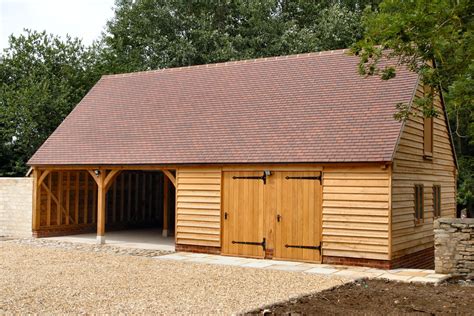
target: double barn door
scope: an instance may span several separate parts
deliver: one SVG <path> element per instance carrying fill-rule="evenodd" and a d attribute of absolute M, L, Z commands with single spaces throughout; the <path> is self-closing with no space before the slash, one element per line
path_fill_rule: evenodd
<path fill-rule="evenodd" d="M 273 258 L 282 259 L 308 261 L 320 261 L 321 209 L 321 195 L 320 172 L 277 172 L 265 177 L 263 171 L 253 172 L 241 172 L 224 172 L 222 209 L 223 227 L 222 250 L 223 254 L 260 258 L 265 257 L 265 250 L 273 250 Z"/>

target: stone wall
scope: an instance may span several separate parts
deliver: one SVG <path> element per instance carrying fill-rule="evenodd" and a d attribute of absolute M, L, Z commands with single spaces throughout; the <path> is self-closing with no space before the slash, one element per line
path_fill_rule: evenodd
<path fill-rule="evenodd" d="M 0 178 L 0 236 L 29 237 L 32 235 L 32 197 L 33 179 L 25 177 L 26 178 Z"/>
<path fill-rule="evenodd" d="M 474 219 L 470 218 L 463 219 L 455 218 L 440 218 L 434 222 L 435 244 L 435 267 L 436 273 L 440 273 L 465 276 L 474 280 Z"/>

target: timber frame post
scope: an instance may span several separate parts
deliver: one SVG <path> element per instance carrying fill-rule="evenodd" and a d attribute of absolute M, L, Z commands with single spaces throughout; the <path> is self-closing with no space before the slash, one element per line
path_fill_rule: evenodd
<path fill-rule="evenodd" d="M 168 237 L 168 200 L 169 190 L 168 185 L 169 181 L 167 176 L 164 176 L 163 179 L 163 223 L 162 236 L 164 237 Z"/>
<path fill-rule="evenodd" d="M 39 182 L 40 172 L 37 168 L 33 168 L 33 184 L 32 211 L 32 233 L 34 236 L 36 232 L 39 228 L 40 224 L 40 186 Z"/>
<path fill-rule="evenodd" d="M 105 233 L 106 211 L 106 195 L 108 190 L 110 186 L 121 171 L 119 170 L 112 170 L 108 172 L 105 170 L 97 170 L 93 171 L 88 169 L 88 171 L 96 182 L 98 190 L 97 195 L 97 244 L 105 244 Z"/>

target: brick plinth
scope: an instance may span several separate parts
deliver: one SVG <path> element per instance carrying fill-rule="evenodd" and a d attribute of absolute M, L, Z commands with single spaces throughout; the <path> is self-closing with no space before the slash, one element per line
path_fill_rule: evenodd
<path fill-rule="evenodd" d="M 392 259 L 391 264 L 391 269 L 400 268 L 404 268 L 427 269 L 434 269 L 434 247 L 432 247 L 413 253 L 398 258 Z"/>
<path fill-rule="evenodd" d="M 221 252 L 221 248 L 219 247 L 204 246 L 190 245 L 176 244 L 175 247 L 176 251 L 189 252 L 212 254 L 214 254 L 219 255 Z"/>
<path fill-rule="evenodd" d="M 344 257 L 328 256 L 323 256 L 322 263 L 326 264 L 345 265 L 354 266 L 371 267 L 381 269 L 390 269 L 390 261 L 386 260 L 367 259 L 357 258 Z"/>
<path fill-rule="evenodd" d="M 87 226 L 66 227 L 62 227 L 54 228 L 54 227 L 42 229 L 35 231 L 33 231 L 33 237 L 41 238 L 42 237 L 52 237 L 61 236 L 74 235 L 78 234 L 95 232 L 96 230 L 96 226 L 94 225 L 89 225 Z"/>
<path fill-rule="evenodd" d="M 414 253 L 390 260 L 384 260 L 368 259 L 344 257 L 324 256 L 322 262 L 326 264 L 346 265 L 355 266 L 371 267 L 381 269 L 411 268 L 424 269 L 433 269 L 434 265 L 434 248 L 432 247 Z"/>

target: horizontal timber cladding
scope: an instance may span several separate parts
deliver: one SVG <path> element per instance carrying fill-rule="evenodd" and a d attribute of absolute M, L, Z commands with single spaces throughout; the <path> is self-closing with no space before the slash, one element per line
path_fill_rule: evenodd
<path fill-rule="evenodd" d="M 390 259 L 389 254 L 389 247 L 390 233 L 389 224 L 390 214 L 389 210 L 390 192 L 390 173 L 389 168 L 382 168 L 382 166 L 341 167 L 325 167 L 323 174 L 323 213 L 322 217 L 323 223 L 322 235 L 323 247 L 323 256 L 347 257 L 386 260 Z"/>
<path fill-rule="evenodd" d="M 38 190 L 38 199 L 40 214 L 38 231 L 44 231 L 48 234 L 36 233 L 37 236 L 74 233 L 95 230 L 97 222 L 97 185 L 89 172 L 76 170 L 63 171 L 57 170 L 49 173 L 42 182 Z M 124 171 L 117 176 L 107 192 L 106 199 L 106 224 L 108 228 L 138 225 L 162 224 L 163 173 L 159 172 Z"/>
<path fill-rule="evenodd" d="M 405 123 L 394 158 L 393 167 L 392 194 L 392 258 L 397 258 L 426 249 L 431 249 L 434 243 L 433 230 L 433 185 L 441 185 L 441 217 L 455 217 L 456 207 L 456 184 L 455 165 L 449 132 L 440 97 L 435 97 L 434 104 L 438 113 L 438 117 L 433 118 L 433 151 L 431 160 L 424 159 L 424 120 L 420 112 L 416 110 L 417 116 L 412 115 Z M 422 184 L 424 188 L 424 219 L 419 223 L 415 223 L 414 202 L 414 184 Z M 420 84 L 416 93 L 417 98 L 423 96 L 423 88 Z"/>
<path fill-rule="evenodd" d="M 221 243 L 220 239 L 221 223 L 221 168 L 208 169 L 200 168 L 180 168 L 177 170 L 176 185 L 176 244 L 220 247 Z"/>

